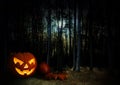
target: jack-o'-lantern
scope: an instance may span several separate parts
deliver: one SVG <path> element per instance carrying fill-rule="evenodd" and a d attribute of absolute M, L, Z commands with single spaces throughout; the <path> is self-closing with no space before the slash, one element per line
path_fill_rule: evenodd
<path fill-rule="evenodd" d="M 28 52 L 22 52 L 24 53 L 18 52 L 20 53 L 17 53 L 12 56 L 11 57 L 10 62 L 9 60 L 10 64 L 9 66 L 10 68 L 13 72 L 14 73 L 16 74 L 14 75 L 18 75 L 22 77 L 27 77 L 32 75 L 35 71 L 37 66 L 37 62 L 35 57 L 32 53 Z"/>

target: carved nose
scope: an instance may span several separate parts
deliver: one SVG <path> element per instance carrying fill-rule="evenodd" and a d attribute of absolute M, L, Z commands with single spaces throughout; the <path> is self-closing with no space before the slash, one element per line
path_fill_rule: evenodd
<path fill-rule="evenodd" d="M 24 68 L 28 68 L 28 66 L 29 65 L 25 64 Z"/>

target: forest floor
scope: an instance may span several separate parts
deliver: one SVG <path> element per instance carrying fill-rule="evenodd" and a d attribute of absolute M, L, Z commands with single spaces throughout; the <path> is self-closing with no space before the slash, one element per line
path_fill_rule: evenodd
<path fill-rule="evenodd" d="M 1 85 L 6 85 L 4 84 L 11 85 L 120 85 L 120 83 L 119 72 L 117 70 L 110 72 L 106 71 L 108 70 L 103 69 L 93 68 L 92 72 L 91 69 L 90 71 L 88 67 L 84 68 L 81 68 L 81 71 L 77 72 L 71 70 L 71 69 L 65 72 L 68 74 L 68 78 L 65 80 L 46 80 L 35 76 L 27 78 L 16 78 L 12 79 L 12 77 L 7 77 L 3 79 L 5 80 L 2 80 L 3 84 Z"/>

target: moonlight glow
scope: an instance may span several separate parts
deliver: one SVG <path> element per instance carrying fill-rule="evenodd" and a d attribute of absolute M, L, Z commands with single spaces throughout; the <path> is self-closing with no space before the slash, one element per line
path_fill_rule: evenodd
<path fill-rule="evenodd" d="M 58 23 L 58 27 L 60 28 L 64 28 L 66 23 L 65 24 L 65 20 L 61 21 L 61 19 Z"/>

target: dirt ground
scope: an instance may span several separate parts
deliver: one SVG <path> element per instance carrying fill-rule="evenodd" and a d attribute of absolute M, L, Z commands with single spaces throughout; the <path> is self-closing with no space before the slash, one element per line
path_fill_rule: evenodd
<path fill-rule="evenodd" d="M 39 77 L 39 75 L 35 76 L 37 75 L 27 78 L 15 78 L 9 77 L 11 76 L 2 79 L 3 84 L 1 85 L 6 85 L 4 84 L 11 85 L 120 85 L 119 80 L 120 82 L 119 73 L 116 69 L 116 71 L 108 72 L 108 70 L 103 69 L 93 68 L 92 72 L 91 69 L 90 71 L 88 67 L 81 67 L 81 71 L 77 72 L 71 70 L 73 69 L 66 70 L 67 75 L 68 73 L 68 78 L 65 80 L 46 80 Z"/>

